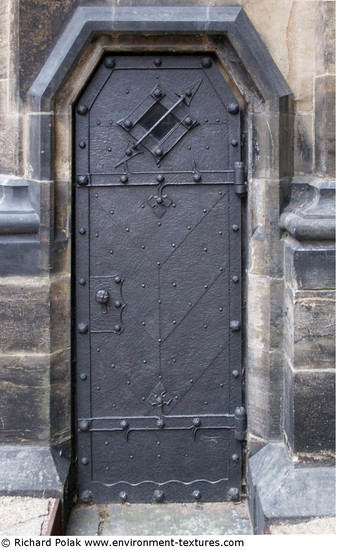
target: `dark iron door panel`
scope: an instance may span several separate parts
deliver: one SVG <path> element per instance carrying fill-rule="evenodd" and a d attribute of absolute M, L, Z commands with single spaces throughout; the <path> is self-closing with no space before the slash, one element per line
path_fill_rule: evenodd
<path fill-rule="evenodd" d="M 77 447 L 80 497 L 85 501 L 219 501 L 239 498 L 241 486 L 241 448 L 246 418 L 241 403 L 241 213 L 240 195 L 242 184 L 239 144 L 240 130 L 238 105 L 212 59 L 199 56 L 110 56 L 105 57 L 77 104 L 75 117 L 76 189 L 76 251 Z"/>

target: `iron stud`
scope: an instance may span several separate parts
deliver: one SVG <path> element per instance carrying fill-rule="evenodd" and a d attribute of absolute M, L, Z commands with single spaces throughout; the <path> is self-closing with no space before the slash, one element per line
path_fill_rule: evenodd
<path fill-rule="evenodd" d="M 163 151 L 162 150 L 158 148 L 158 149 L 155 150 L 155 154 L 157 157 L 161 157 L 163 155 Z"/>
<path fill-rule="evenodd" d="M 81 494 L 81 500 L 85 503 L 90 503 L 92 499 L 92 495 L 91 491 L 87 490 L 84 490 Z"/>
<path fill-rule="evenodd" d="M 158 88 L 156 88 L 153 93 L 153 94 L 155 98 L 160 99 L 162 97 L 162 93 L 160 89 Z"/>
<path fill-rule="evenodd" d="M 121 183 L 126 184 L 128 181 L 128 176 L 126 175 L 122 175 L 120 178 Z"/>
<path fill-rule="evenodd" d="M 82 150 L 83 149 L 86 147 L 86 143 L 84 141 L 80 141 L 79 146 Z"/>
<path fill-rule="evenodd" d="M 116 301 L 115 302 L 115 306 L 116 308 L 120 308 L 122 306 L 122 302 L 118 300 Z"/>
<path fill-rule="evenodd" d="M 159 196 L 158 196 L 156 200 L 158 204 L 162 204 L 163 202 L 163 198 Z"/>
<path fill-rule="evenodd" d="M 185 119 L 185 121 L 184 121 L 186 126 L 190 127 L 193 123 L 193 121 L 191 117 L 189 116 L 188 115 Z"/>
<path fill-rule="evenodd" d="M 234 454 L 232 455 L 232 459 L 234 462 L 238 462 L 239 460 L 239 456 L 238 454 Z"/>
<path fill-rule="evenodd" d="M 239 108 L 238 104 L 232 103 L 228 105 L 227 109 L 230 114 L 234 115 L 238 113 L 239 112 Z"/>
<path fill-rule="evenodd" d="M 122 326 L 118 324 L 116 325 L 115 325 L 114 329 L 116 332 L 120 332 L 122 327 L 120 327 Z"/>
<path fill-rule="evenodd" d="M 197 418 L 193 418 L 193 426 L 197 427 L 201 425 L 201 423 L 200 419 L 196 417 Z"/>
<path fill-rule="evenodd" d="M 80 228 L 79 232 L 82 236 L 83 235 L 86 233 L 86 229 L 84 228 Z"/>
<path fill-rule="evenodd" d="M 116 284 L 120 284 L 121 282 L 121 277 L 118 275 L 117 274 L 114 278 L 114 280 Z"/>
<path fill-rule="evenodd" d="M 165 178 L 162 174 L 158 174 L 160 175 L 157 175 L 156 180 L 160 183 L 164 182 Z"/>
<path fill-rule="evenodd" d="M 128 420 L 123 420 L 120 422 L 120 426 L 121 426 L 123 430 L 127 428 L 129 425 L 127 421 Z"/>
<path fill-rule="evenodd" d="M 235 369 L 235 370 L 232 371 L 232 374 L 234 378 L 237 378 L 239 375 L 239 371 Z"/>
<path fill-rule="evenodd" d="M 125 503 L 127 500 L 127 493 L 125 491 L 121 491 L 119 494 L 120 501 L 123 503 Z"/>
<path fill-rule="evenodd" d="M 212 63 L 212 62 L 211 58 L 207 57 L 201 59 L 201 63 L 202 67 L 207 68 L 211 67 Z"/>
<path fill-rule="evenodd" d="M 80 379 L 83 381 L 87 380 L 87 374 L 85 373 L 81 373 L 80 375 Z"/>
<path fill-rule="evenodd" d="M 107 68 L 112 69 L 115 67 L 116 63 L 115 59 L 113 57 L 109 56 L 107 56 L 104 61 L 104 64 Z"/>
<path fill-rule="evenodd" d="M 131 149 L 127 149 L 125 152 L 127 156 L 131 156 L 132 154 L 132 150 Z"/>
<path fill-rule="evenodd" d="M 232 281 L 235 283 L 237 283 L 239 281 L 239 277 L 235 275 L 232 277 Z"/>
<path fill-rule="evenodd" d="M 83 186 L 87 185 L 89 181 L 87 176 L 83 175 L 77 177 L 77 181 L 78 185 Z"/>
<path fill-rule="evenodd" d="M 194 181 L 199 182 L 201 179 L 201 175 L 199 173 L 195 173 L 197 174 L 194 174 L 193 179 Z"/>
<path fill-rule="evenodd" d="M 240 497 L 240 492 L 238 488 L 233 487 L 228 490 L 228 497 L 230 501 L 238 501 Z"/>
<path fill-rule="evenodd" d="M 201 498 L 201 494 L 199 490 L 194 490 L 192 494 L 193 497 L 195 501 L 199 501 Z"/>
<path fill-rule="evenodd" d="M 238 332 L 240 330 L 241 326 L 239 321 L 237 320 L 232 320 L 230 323 L 230 327 L 233 332 Z"/>
<path fill-rule="evenodd" d="M 160 419 L 156 422 L 157 427 L 160 429 L 162 429 L 163 428 L 165 424 L 164 420 Z"/>
<path fill-rule="evenodd" d="M 185 92 L 185 96 L 187 97 L 191 97 L 192 93 L 193 92 L 189 89 L 188 88 Z"/>
<path fill-rule="evenodd" d="M 87 105 L 82 104 L 78 106 L 77 109 L 78 114 L 83 115 L 87 114 L 89 109 Z"/>
<path fill-rule="evenodd" d="M 132 125 L 132 121 L 128 119 L 127 118 L 124 122 L 124 127 L 128 129 L 131 129 L 133 124 Z"/>
<path fill-rule="evenodd" d="M 78 326 L 78 332 L 83 334 L 88 332 L 88 325 L 85 323 L 79 323 Z"/>
<path fill-rule="evenodd" d="M 158 67 L 162 65 L 162 61 L 161 58 L 155 58 L 153 62 L 154 62 L 154 65 Z"/>
<path fill-rule="evenodd" d="M 81 462 L 83 465 L 87 465 L 88 463 L 89 462 L 87 457 L 83 457 L 81 460 Z"/>
<path fill-rule="evenodd" d="M 79 431 L 85 432 L 83 431 L 88 431 L 90 427 L 90 422 L 87 420 L 81 420 L 79 423 Z"/>
<path fill-rule="evenodd" d="M 163 502 L 165 498 L 165 494 L 162 490 L 156 489 L 153 494 L 153 500 L 157 503 L 161 503 Z"/>
<path fill-rule="evenodd" d="M 234 148 L 235 147 L 238 145 L 238 141 L 236 140 L 231 140 L 231 144 Z"/>
<path fill-rule="evenodd" d="M 82 278 L 80 279 L 79 280 L 79 284 L 82 285 L 82 286 L 86 284 L 86 280 Z"/>
<path fill-rule="evenodd" d="M 238 232 L 239 230 L 239 226 L 235 224 L 233 226 L 232 224 L 232 229 L 234 232 Z"/>

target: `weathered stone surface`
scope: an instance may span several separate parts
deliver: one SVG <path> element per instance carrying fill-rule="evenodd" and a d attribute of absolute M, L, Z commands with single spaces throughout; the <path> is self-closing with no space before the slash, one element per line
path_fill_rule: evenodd
<path fill-rule="evenodd" d="M 49 357 L 40 355 L 16 356 L 0 356 L 0 413 L 1 423 L 0 438 L 3 442 L 22 443 L 26 441 L 47 441 L 49 437 Z"/>
<path fill-rule="evenodd" d="M 335 173 L 335 82 L 335 77 L 330 75 L 325 75 L 315 78 L 315 168 L 317 173 L 329 177 L 334 177 Z"/>
<path fill-rule="evenodd" d="M 48 283 L 46 279 L 33 278 L 29 279 L 17 277 L 19 278 L 12 278 L 0 279 L 0 310 L 2 329 L 0 333 L 0 348 L 3 353 L 13 352 L 17 353 L 22 352 L 34 352 L 41 353 L 49 351 L 50 336 L 49 325 L 50 292 Z"/>
<path fill-rule="evenodd" d="M 263 534 L 268 527 L 276 522 L 309 520 L 315 517 L 333 517 L 335 513 L 335 468 L 331 467 L 301 468 L 295 468 L 283 443 L 270 443 L 249 459 L 248 464 L 249 483 L 248 488 L 250 497 L 249 502 L 251 517 L 255 534 Z"/>
<path fill-rule="evenodd" d="M 70 348 L 61 352 L 53 354 L 51 358 L 50 379 L 51 388 L 50 389 L 50 419 L 51 441 L 58 442 L 70 438 L 71 432 L 71 395 Z"/>
<path fill-rule="evenodd" d="M 316 518 L 308 521 L 296 523 L 289 522 L 285 522 L 272 524 L 266 529 L 266 534 L 277 535 L 309 535 L 316 534 L 320 535 L 331 534 L 336 534 L 336 522 L 335 518 Z"/>
<path fill-rule="evenodd" d="M 8 30 L 9 14 L 9 2 L 1 2 L 0 7 L 0 22 L 1 20 L 0 29 L 0 79 L 6 79 L 8 76 L 8 64 L 9 48 L 7 30 Z"/>
<path fill-rule="evenodd" d="M 0 535 L 10 535 L 9 530 L 13 530 L 13 535 L 20 534 L 14 530 L 17 529 L 26 529 L 26 532 L 22 531 L 22 534 L 27 536 L 30 535 L 39 536 L 41 534 L 41 526 L 43 522 L 47 521 L 50 510 L 55 501 L 54 499 L 40 499 L 24 497 L 0 497 L 1 518 L 0 519 Z M 38 519 L 40 517 L 40 522 L 38 532 L 27 529 L 28 522 Z"/>
<path fill-rule="evenodd" d="M 312 113 L 302 113 L 294 116 L 295 125 L 294 138 L 295 138 L 294 157 L 294 169 L 296 174 L 312 174 L 313 168 L 313 117 Z"/>
<path fill-rule="evenodd" d="M 269 352 L 251 345 L 247 349 L 247 355 L 246 359 L 247 371 L 246 397 L 248 413 L 248 430 L 253 436 L 257 436 L 266 440 L 280 437 L 280 427 L 282 396 L 283 354 L 277 351 Z"/>
<path fill-rule="evenodd" d="M 252 150 L 253 154 L 252 163 L 252 176 L 255 178 L 277 178 L 279 174 L 279 156 L 278 141 L 273 137 L 279 133 L 279 120 L 278 116 L 269 116 L 262 114 L 254 114 L 252 118 L 253 130 L 253 139 Z"/>
<path fill-rule="evenodd" d="M 18 114 L 4 114 L 0 113 L 0 166 L 0 173 L 3 173 L 16 175 L 18 172 L 19 136 L 19 126 L 20 118 Z"/>
<path fill-rule="evenodd" d="M 293 291 L 288 287 L 285 293 L 285 351 L 292 363 L 296 369 L 302 368 L 307 369 L 333 368 L 335 359 L 335 297 L 333 291 Z"/>
<path fill-rule="evenodd" d="M 62 350 L 70 347 L 71 317 L 70 286 L 70 278 L 69 274 L 64 276 L 56 277 L 52 279 L 50 290 L 50 295 L 51 299 L 50 303 L 51 325 L 51 352 Z"/>
<path fill-rule="evenodd" d="M 285 258 L 284 262 L 285 268 L 285 277 L 287 282 L 293 289 L 312 290 L 335 289 L 335 243 L 321 243 L 299 242 L 291 237 L 287 237 L 284 248 Z"/>
<path fill-rule="evenodd" d="M 316 75 L 331 74 L 335 74 L 335 35 L 336 7 L 334 1 L 321 1 L 316 3 L 316 35 L 320 37 L 320 39 L 316 41 L 316 57 L 315 59 Z"/>

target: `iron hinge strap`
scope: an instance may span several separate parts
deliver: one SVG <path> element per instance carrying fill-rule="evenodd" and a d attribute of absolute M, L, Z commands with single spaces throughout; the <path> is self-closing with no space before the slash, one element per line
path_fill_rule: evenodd
<path fill-rule="evenodd" d="M 236 193 L 241 196 L 245 195 L 247 192 L 246 174 L 245 171 L 245 165 L 242 161 L 238 161 L 234 163 L 234 188 Z"/>

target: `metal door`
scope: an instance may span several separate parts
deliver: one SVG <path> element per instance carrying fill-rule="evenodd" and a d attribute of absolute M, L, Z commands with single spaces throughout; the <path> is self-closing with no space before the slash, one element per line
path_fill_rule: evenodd
<path fill-rule="evenodd" d="M 239 498 L 241 487 L 241 452 L 245 420 L 241 391 L 241 215 L 240 194 L 244 191 L 243 168 L 240 158 L 240 117 L 237 102 L 212 58 L 198 55 L 106 55 L 75 106 L 75 173 L 76 321 L 77 451 L 80 498 L 84 501 L 220 501 Z"/>

